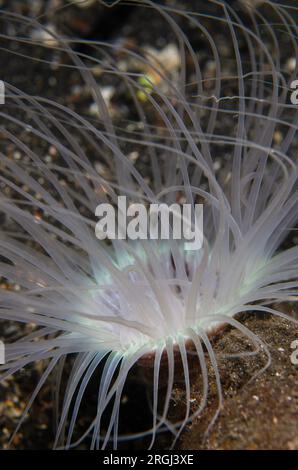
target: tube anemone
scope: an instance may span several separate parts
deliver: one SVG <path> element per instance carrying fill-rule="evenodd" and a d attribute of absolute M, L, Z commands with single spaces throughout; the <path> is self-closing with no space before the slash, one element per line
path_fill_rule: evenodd
<path fill-rule="evenodd" d="M 6 363 L 0 366 L 1 381 L 34 362 L 42 361 L 46 366 L 10 441 L 14 438 L 38 394 L 50 376 L 57 374 L 56 396 L 61 399 L 60 386 L 67 357 L 73 358 L 59 410 L 54 448 L 71 448 L 88 438 L 92 449 L 118 447 L 122 391 L 136 364 L 148 372 L 153 427 L 127 438 L 149 435 L 151 447 L 158 433 L 167 429 L 174 435 L 174 444 L 184 427 L 201 414 L 207 403 L 209 379 L 206 364 L 208 356 L 215 375 L 218 393 L 218 408 L 210 424 L 214 423 L 223 403 L 218 361 L 211 342 L 211 335 L 227 324 L 237 329 L 253 344 L 252 355 L 262 348 L 270 359 L 270 353 L 263 341 L 234 317 L 240 312 L 261 312 L 296 321 L 276 308 L 276 303 L 297 301 L 298 247 L 283 243 L 298 219 L 297 108 L 289 99 L 289 85 L 296 77 L 297 70 L 288 70 L 281 49 L 284 40 L 287 46 L 287 59 L 297 57 L 297 27 L 287 8 L 268 2 L 256 9 L 249 6 L 236 12 L 227 2 L 211 0 L 195 12 L 157 5 L 149 1 L 133 2 L 134 6 L 159 16 L 171 33 L 178 59 L 174 72 L 150 50 L 120 42 L 85 41 L 62 36 L 35 20 L 6 10 L 4 23 L 13 25 L 16 34 L 12 39 L 8 30 L 1 33 L 1 41 L 16 41 L 25 60 L 38 60 L 43 68 L 57 57 L 54 66 L 80 75 L 96 106 L 98 118 L 91 119 L 59 101 L 29 93 L 6 81 L 6 105 L 0 108 L 2 141 L 0 182 L 1 186 L 0 209 L 7 221 L 0 236 L 0 274 L 5 281 L 1 290 L 0 319 L 34 325 L 33 331 L 6 345 Z M 116 203 L 118 195 L 126 195 L 130 203 L 204 204 L 204 241 L 201 250 L 189 251 L 180 240 L 113 240 L 109 244 L 95 237 L 95 209 L 101 203 Z M 102 81 L 110 79 L 135 116 L 113 122 L 113 114 L 95 75 L 95 69 L 100 71 Z M 80 437 L 73 438 L 79 411 L 85 399 L 88 385 L 96 377 L 97 383 L 95 415 Z M 185 415 L 177 421 L 169 421 L 170 402 L 178 372 L 182 378 L 186 398 Z M 203 385 L 199 406 L 194 411 L 190 406 L 192 374 L 201 375 Z M 190 29 L 196 31 L 210 61 L 208 71 L 190 36 Z M 30 49 L 37 45 L 31 30 L 46 33 L 47 40 L 37 46 L 44 52 L 35 57 Z M 216 44 L 215 28 L 223 31 L 229 57 L 223 53 L 223 43 Z M 54 149 L 55 161 L 45 159 L 45 149 Z M 21 158 L 14 159 L 6 152 L 8 143 Z M 143 156 L 136 163 L 131 157 L 132 150 Z M 98 171 L 104 163 L 107 174 Z"/>

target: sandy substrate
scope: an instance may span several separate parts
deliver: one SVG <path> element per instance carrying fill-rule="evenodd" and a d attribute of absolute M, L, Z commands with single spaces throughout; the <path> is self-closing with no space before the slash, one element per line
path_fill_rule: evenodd
<path fill-rule="evenodd" d="M 292 341 L 298 338 L 298 331 L 296 326 L 280 318 L 253 316 L 244 320 L 244 324 L 259 336 L 266 344 L 271 354 L 272 360 L 271 366 L 257 378 L 249 383 L 250 378 L 266 363 L 264 355 L 260 354 L 254 358 L 231 360 L 225 360 L 221 366 L 221 373 L 224 396 L 224 405 L 219 417 L 208 436 L 204 440 L 204 432 L 217 406 L 216 387 L 213 379 L 208 408 L 200 420 L 196 420 L 183 435 L 180 444 L 180 449 L 287 449 L 291 450 L 298 449 L 298 365 L 292 364 L 290 357 L 293 351 L 290 346 Z M 216 342 L 215 351 L 228 351 L 231 347 L 235 348 L 241 336 L 234 328 L 220 337 Z M 193 391 L 199 386 L 198 382 Z"/>

